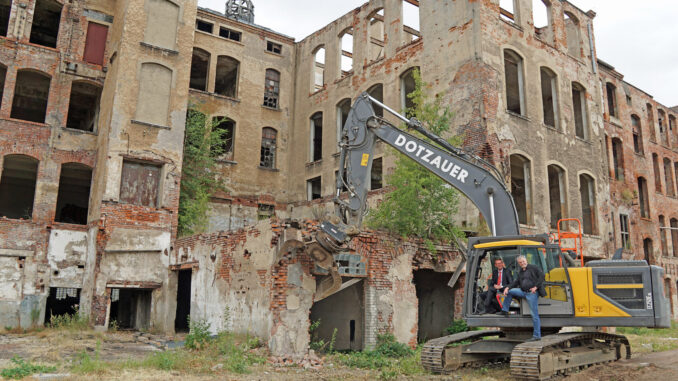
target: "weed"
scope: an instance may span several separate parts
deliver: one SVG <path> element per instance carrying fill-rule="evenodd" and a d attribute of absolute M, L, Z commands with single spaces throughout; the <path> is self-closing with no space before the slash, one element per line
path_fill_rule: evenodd
<path fill-rule="evenodd" d="M 188 319 L 190 330 L 189 334 L 185 337 L 185 347 L 189 349 L 199 349 L 203 347 L 207 344 L 210 339 L 210 323 L 203 321 L 195 321 L 191 320 L 189 315 Z"/>
<path fill-rule="evenodd" d="M 395 338 L 392 334 L 381 334 L 377 336 L 377 346 L 374 352 L 381 355 L 393 358 L 403 357 L 413 355 L 414 351 L 406 345 L 401 343 L 397 342 Z"/>
<path fill-rule="evenodd" d="M 383 335 L 378 335 L 378 344 L 374 351 L 368 351 L 333 354 L 336 361 L 346 366 L 365 369 L 380 370 L 380 378 L 385 380 L 394 379 L 401 375 L 409 376 L 427 374 L 420 364 L 421 348 L 413 350 L 405 345 L 396 341 L 393 335 L 387 334 Z"/>
<path fill-rule="evenodd" d="M 334 348 L 336 341 L 338 330 L 337 328 L 334 328 L 330 343 L 329 344 L 329 353 L 330 353 L 334 352 Z"/>
<path fill-rule="evenodd" d="M 0 375 L 4 378 L 11 379 L 21 379 L 36 373 L 48 373 L 56 371 L 56 367 L 52 366 L 46 366 L 42 365 L 34 364 L 19 357 L 15 356 L 10 360 L 16 366 L 12 367 L 3 369 L 0 371 Z"/>
<path fill-rule="evenodd" d="M 328 344 L 325 340 L 318 337 L 317 330 L 320 326 L 321 322 L 321 319 L 311 322 L 309 329 L 309 334 L 311 338 L 310 343 L 310 348 L 317 352 L 323 351 Z"/>
<path fill-rule="evenodd" d="M 76 304 L 73 314 L 55 315 L 50 315 L 50 320 L 49 327 L 56 329 L 63 329 L 73 331 L 79 331 L 87 329 L 89 323 L 87 318 L 82 316 L 79 312 L 77 305 Z"/>
<path fill-rule="evenodd" d="M 445 329 L 446 334 L 450 335 L 453 334 L 469 331 L 469 328 L 465 320 L 461 319 L 457 319 L 452 322 L 452 324 Z"/>

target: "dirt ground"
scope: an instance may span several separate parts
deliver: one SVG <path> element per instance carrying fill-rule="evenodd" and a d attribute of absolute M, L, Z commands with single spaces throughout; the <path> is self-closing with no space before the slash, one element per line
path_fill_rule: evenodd
<path fill-rule="evenodd" d="M 81 353 L 97 354 L 107 361 L 115 361 L 133 358 L 141 358 L 162 349 L 131 333 L 63 333 L 48 330 L 29 334 L 0 334 L 0 370 L 11 365 L 10 358 L 17 356 L 39 363 L 56 365 L 58 373 L 64 374 L 63 380 L 92 380 L 94 375 L 79 376 L 68 372 Z M 379 378 L 380 372 L 345 367 L 334 363 L 327 357 L 321 370 L 307 370 L 297 367 L 275 367 L 270 364 L 254 366 L 248 374 L 238 375 L 215 369 L 208 375 L 187 374 L 182 372 L 147 369 L 125 370 L 98 374 L 93 378 L 111 380 L 209 380 L 213 379 L 228 380 L 274 380 L 278 381 L 307 380 L 374 380 Z M 636 381 L 643 380 L 666 381 L 678 379 L 678 349 L 660 352 L 638 353 L 631 359 L 594 367 L 558 380 L 579 381 Z M 463 369 L 451 375 L 443 376 L 428 375 L 409 377 L 400 376 L 396 379 L 421 380 L 477 380 L 498 381 L 510 380 L 508 364 L 497 364 L 474 369 Z"/>

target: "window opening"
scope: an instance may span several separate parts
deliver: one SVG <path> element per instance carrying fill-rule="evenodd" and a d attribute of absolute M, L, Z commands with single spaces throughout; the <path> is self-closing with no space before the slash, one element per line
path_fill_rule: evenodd
<path fill-rule="evenodd" d="M 629 228 L 629 220 L 628 215 L 620 214 L 620 230 L 621 242 L 622 248 L 627 249 L 631 249 L 631 244 Z"/>
<path fill-rule="evenodd" d="M 191 64 L 190 81 L 189 88 L 202 91 L 207 91 L 208 77 L 211 56 L 209 52 L 198 48 L 194 48 L 193 51 Z"/>
<path fill-rule="evenodd" d="M 523 61 L 521 57 L 514 52 L 506 49 L 504 52 L 505 76 L 506 94 L 507 110 L 520 115 L 524 115 L 524 96 L 523 73 Z"/>
<path fill-rule="evenodd" d="M 675 187 L 673 177 L 672 165 L 671 161 L 666 157 L 663 162 L 664 166 L 664 170 L 666 189 L 666 194 L 671 197 L 675 196 Z"/>
<path fill-rule="evenodd" d="M 35 5 L 29 41 L 32 43 L 53 48 L 56 48 L 61 16 L 62 5 L 53 0 L 37 0 Z"/>
<path fill-rule="evenodd" d="M 0 36 L 7 36 L 9 20 L 11 11 L 11 6 L 12 0 L 0 0 Z"/>
<path fill-rule="evenodd" d="M 7 68 L 4 66 L 0 64 L 0 108 L 2 105 L 2 101 L 6 76 Z"/>
<path fill-rule="evenodd" d="M 228 39 L 239 42 L 241 41 L 242 33 L 224 27 L 220 27 L 219 34 L 219 36 Z"/>
<path fill-rule="evenodd" d="M 72 315 L 77 313 L 77 307 L 80 302 L 80 293 L 81 289 L 77 288 L 61 288 L 49 287 L 49 294 L 46 301 L 45 314 L 45 324 L 51 323 L 53 318 L 66 315 Z"/>
<path fill-rule="evenodd" d="M 536 32 L 538 36 L 544 33 L 545 29 L 547 29 L 550 25 L 550 5 L 542 0 L 532 0 L 533 10 L 533 21 Z"/>
<path fill-rule="evenodd" d="M 43 73 L 27 70 L 18 70 L 10 118 L 40 123 L 45 123 L 48 100 L 51 78 Z"/>
<path fill-rule="evenodd" d="M 8 155 L 4 157 L 3 164 L 2 175 L 0 179 L 0 215 L 12 219 L 32 219 L 37 176 L 39 161 L 31 157 L 22 155 Z"/>
<path fill-rule="evenodd" d="M 382 8 L 375 12 L 370 16 L 368 18 L 368 54 L 369 63 L 382 59 L 384 56 L 384 48 L 385 44 L 384 39 L 385 34 L 384 25 L 384 9 Z"/>
<path fill-rule="evenodd" d="M 213 30 L 214 24 L 198 19 L 196 21 L 196 30 L 197 30 L 211 34 L 213 33 Z"/>
<path fill-rule="evenodd" d="M 638 193 L 640 210 L 641 218 L 650 218 L 649 207 L 649 203 L 647 182 L 645 178 L 639 176 L 638 181 Z"/>
<path fill-rule="evenodd" d="M 669 133 L 668 129 L 666 125 L 666 115 L 664 111 L 660 109 L 658 111 L 658 119 L 659 131 L 662 145 L 668 146 L 669 144 Z"/>
<path fill-rule="evenodd" d="M 307 180 L 307 196 L 308 201 L 310 201 L 321 198 L 321 178 L 320 176 Z"/>
<path fill-rule="evenodd" d="M 404 0 L 402 5 L 403 21 L 403 30 L 405 39 L 404 43 L 407 44 L 417 40 L 421 38 L 420 27 L 420 18 L 418 0 L 415 5 L 414 2 L 410 0 Z"/>
<path fill-rule="evenodd" d="M 669 256 L 667 238 L 666 233 L 668 229 L 666 229 L 666 220 L 664 216 L 663 215 L 659 215 L 658 219 L 659 225 L 659 232 L 662 254 L 664 256 Z"/>
<path fill-rule="evenodd" d="M 383 163 L 382 158 L 377 158 L 372 161 L 372 165 L 370 173 L 370 190 L 377 190 L 383 188 Z"/>
<path fill-rule="evenodd" d="M 549 68 L 540 68 L 541 80 L 542 101 L 543 111 L 543 121 L 545 125 L 556 128 L 558 120 L 557 113 L 557 77 Z"/>
<path fill-rule="evenodd" d="M 596 224 L 596 215 L 595 182 L 593 178 L 583 173 L 580 177 L 580 191 L 582 210 L 582 214 L 583 234 L 596 234 L 597 227 Z"/>
<path fill-rule="evenodd" d="M 217 130 L 221 139 L 221 143 L 216 150 L 212 148 L 211 152 L 213 156 L 221 160 L 232 161 L 234 160 L 234 141 L 236 122 L 228 118 L 217 116 L 212 119 L 212 127 Z"/>
<path fill-rule="evenodd" d="M 152 295 L 152 290 L 144 289 L 118 289 L 117 298 L 114 302 L 112 297 L 109 312 L 109 322 L 116 322 L 117 326 L 122 329 L 144 330 L 148 330 L 150 326 L 151 305 Z M 110 289 L 112 294 L 117 289 Z"/>
<path fill-rule="evenodd" d="M 278 71 L 271 69 L 267 69 L 265 79 L 265 90 L 263 106 L 277 109 L 279 106 L 280 78 L 280 74 Z"/>
<path fill-rule="evenodd" d="M 678 257 L 678 219 L 674 218 L 673 217 L 670 221 L 671 233 L 672 240 L 673 254 L 674 257 Z"/>
<path fill-rule="evenodd" d="M 505 20 L 513 23 L 518 21 L 515 12 L 515 7 L 514 0 L 500 0 L 500 17 Z"/>
<path fill-rule="evenodd" d="M 108 30 L 108 26 L 92 22 L 88 22 L 87 34 L 83 58 L 86 62 L 97 65 L 103 66 L 105 53 L 107 36 Z"/>
<path fill-rule="evenodd" d="M 323 117 L 322 112 L 317 112 L 311 117 L 310 122 L 311 148 L 310 146 L 311 158 L 311 162 L 317 161 L 322 159 L 322 129 Z"/>
<path fill-rule="evenodd" d="M 71 89 L 66 127 L 69 128 L 92 132 L 96 130 L 96 126 L 99 114 L 99 110 L 101 93 L 101 87 L 85 82 L 73 82 Z"/>
<path fill-rule="evenodd" d="M 367 93 L 378 101 L 382 103 L 384 103 L 383 96 L 383 85 L 381 84 L 377 84 L 370 87 L 367 91 Z M 379 106 L 373 105 L 373 108 L 376 116 L 381 117 L 383 117 L 383 108 Z"/>
<path fill-rule="evenodd" d="M 531 169 L 530 160 L 518 154 L 510 156 L 511 174 L 511 193 L 513 197 L 518 214 L 519 222 L 522 224 L 527 224 L 531 223 L 532 202 L 531 197 Z"/>
<path fill-rule="evenodd" d="M 275 205 L 267 204 L 258 204 L 258 220 L 265 220 L 275 216 Z"/>
<path fill-rule="evenodd" d="M 564 20 L 565 28 L 567 36 L 567 45 L 568 53 L 572 56 L 579 59 L 582 55 L 581 47 L 580 26 L 579 21 L 574 15 L 569 12 L 564 12 Z"/>
<path fill-rule="evenodd" d="M 262 131 L 262 138 L 260 160 L 260 166 L 266 168 L 275 168 L 276 160 L 276 146 L 277 132 L 274 128 L 266 127 Z"/>
<path fill-rule="evenodd" d="M 557 224 L 559 220 L 565 218 L 566 214 L 566 203 L 565 196 L 566 198 L 565 181 L 565 171 L 560 167 L 556 165 L 549 165 L 547 168 L 548 175 L 549 189 L 550 213 L 551 218 L 550 221 L 551 228 L 557 228 Z"/>
<path fill-rule="evenodd" d="M 340 45 L 341 53 L 341 73 L 340 77 L 344 77 L 350 75 L 353 69 L 353 28 L 350 28 L 341 35 L 341 47 Z"/>
<path fill-rule="evenodd" d="M 643 154 L 643 147 L 642 132 L 640 118 L 635 115 L 631 115 L 632 123 L 632 129 L 634 145 L 634 152 L 638 154 Z"/>
<path fill-rule="evenodd" d="M 608 82 L 606 85 L 607 99 L 607 103 L 609 114 L 612 117 L 617 117 L 617 107 L 616 92 L 616 88 L 613 84 Z"/>
<path fill-rule="evenodd" d="M 614 172 L 614 177 L 616 180 L 623 181 L 624 179 L 624 169 L 623 148 L 622 141 L 618 138 L 613 138 L 612 141 L 613 168 Z"/>
<path fill-rule="evenodd" d="M 650 266 L 653 262 L 652 260 L 653 254 L 653 243 L 652 239 L 646 237 L 643 241 L 643 246 L 645 259 Z"/>
<path fill-rule="evenodd" d="M 419 70 L 419 67 L 413 67 L 402 74 L 400 79 L 401 91 L 401 106 L 404 111 L 405 109 L 405 115 L 409 118 L 413 117 L 414 115 L 413 109 L 415 105 L 413 101 L 410 96 L 416 89 L 416 83 L 414 75 L 415 70 Z"/>
<path fill-rule="evenodd" d="M 656 133 L 654 119 L 652 106 L 648 103 L 646 106 L 647 112 L 647 116 L 649 124 L 648 124 L 650 132 L 650 141 L 655 142 L 656 142 Z"/>
<path fill-rule="evenodd" d="M 92 177 L 92 170 L 90 167 L 76 163 L 66 163 L 61 166 L 61 170 L 56 207 L 55 220 L 57 222 L 85 225 L 87 224 L 90 189 Z"/>
<path fill-rule="evenodd" d="M 237 93 L 239 70 L 239 61 L 229 56 L 218 56 L 217 61 L 215 84 L 215 93 L 232 98 L 237 98 Z"/>
<path fill-rule="evenodd" d="M 320 47 L 315 50 L 314 55 L 313 86 L 314 84 L 312 91 L 314 92 L 323 89 L 325 82 L 325 47 Z"/>
<path fill-rule="evenodd" d="M 662 192 L 661 182 L 661 178 L 658 155 L 654 152 L 652 155 L 655 184 L 655 190 L 658 194 Z"/>
<path fill-rule="evenodd" d="M 347 121 L 351 106 L 351 98 L 346 98 L 339 102 L 336 107 L 337 117 L 337 150 L 340 151 L 340 145 L 342 137 L 342 132 L 343 128 Z"/>
<path fill-rule="evenodd" d="M 588 139 L 587 124 L 586 90 L 579 84 L 574 82 L 572 84 L 572 92 L 573 108 L 575 127 L 575 132 L 576 136 L 582 139 Z"/>
<path fill-rule="evenodd" d="M 267 41 L 267 46 L 266 50 L 273 53 L 277 54 L 281 54 L 282 50 L 282 45 L 271 41 Z"/>
<path fill-rule="evenodd" d="M 159 185 L 160 177 L 160 168 L 156 165 L 132 161 L 123 160 L 120 191 L 120 202 L 141 206 L 154 208 L 158 206 Z"/>

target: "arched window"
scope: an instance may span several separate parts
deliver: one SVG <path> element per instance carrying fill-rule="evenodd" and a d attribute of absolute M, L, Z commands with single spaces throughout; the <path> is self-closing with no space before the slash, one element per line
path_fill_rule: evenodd
<path fill-rule="evenodd" d="M 342 78 L 351 74 L 353 70 L 353 53 L 354 49 L 353 28 L 348 28 L 339 35 L 341 41 L 340 46 L 340 55 L 341 59 L 340 68 L 340 73 L 339 77 Z"/>
<path fill-rule="evenodd" d="M 83 164 L 75 163 L 64 163 L 61 168 L 58 193 L 55 216 L 55 221 L 58 222 L 87 225 L 88 211 L 92 173 L 92 168 Z"/>
<path fill-rule="evenodd" d="M 554 72 L 546 67 L 540 68 L 541 80 L 541 88 L 543 112 L 543 123 L 548 126 L 555 128 L 558 126 L 558 103 L 557 82 L 557 78 Z"/>
<path fill-rule="evenodd" d="M 416 88 L 416 83 L 414 75 L 414 72 L 420 70 L 419 67 L 413 67 L 404 72 L 400 77 L 401 101 L 401 107 L 405 112 L 406 116 L 410 117 L 414 116 L 411 109 L 415 106 L 410 96 L 414 92 Z"/>
<path fill-rule="evenodd" d="M 587 111 L 586 92 L 585 88 L 576 82 L 572 82 L 572 95 L 573 117 L 575 125 L 575 135 L 582 139 L 588 139 L 588 120 Z"/>
<path fill-rule="evenodd" d="M 29 70 L 19 70 L 17 74 L 14 95 L 11 112 L 11 118 L 19 119 L 39 123 L 44 123 L 46 115 L 51 79 L 47 74 L 40 72 Z"/>
<path fill-rule="evenodd" d="M 143 63 L 141 69 L 136 114 L 136 120 L 160 126 L 164 126 L 168 125 L 172 81 L 172 70 L 162 65 L 155 63 Z"/>
<path fill-rule="evenodd" d="M 340 144 L 342 137 L 342 132 L 343 128 L 347 121 L 351 106 L 351 98 L 345 98 L 338 103 L 336 107 L 337 119 L 337 149 L 340 149 L 339 143 Z"/>
<path fill-rule="evenodd" d="M 666 124 L 667 123 L 666 119 L 666 115 L 663 109 L 658 109 L 658 123 L 661 142 L 664 146 L 669 146 L 669 131 Z"/>
<path fill-rule="evenodd" d="M 238 94 L 239 61 L 229 56 L 218 56 L 217 61 L 215 84 L 215 93 L 232 98 L 237 98 Z"/>
<path fill-rule="evenodd" d="M 312 92 L 318 91 L 324 88 L 325 84 L 325 50 L 324 46 L 320 46 L 313 51 L 313 57 L 314 62 L 312 74 L 313 75 L 312 80 Z"/>
<path fill-rule="evenodd" d="M 277 132 L 274 128 L 266 127 L 262 131 L 262 137 L 260 159 L 260 166 L 266 168 L 274 169 L 276 165 L 276 150 Z"/>
<path fill-rule="evenodd" d="M 582 56 L 581 46 L 580 25 L 579 20 L 571 13 L 566 11 L 564 14 L 564 20 L 565 28 L 567 36 L 567 43 L 568 53 L 572 56 L 578 58 Z"/>
<path fill-rule="evenodd" d="M 267 69 L 265 79 L 265 88 L 263 105 L 270 108 L 279 109 L 280 78 L 280 73 L 273 69 Z"/>
<path fill-rule="evenodd" d="M 310 161 L 312 162 L 317 161 L 322 159 L 323 131 L 323 116 L 322 112 L 316 112 L 310 119 Z"/>
<path fill-rule="evenodd" d="M 567 197 L 565 172 L 559 165 L 552 164 L 547 167 L 548 177 L 549 196 L 550 208 L 550 224 L 552 228 L 557 228 L 557 224 L 560 219 L 566 218 L 567 214 L 566 195 Z"/>
<path fill-rule="evenodd" d="M 190 77 L 190 83 L 189 88 L 202 91 L 207 91 L 208 77 L 211 56 L 209 52 L 199 48 L 193 48 Z"/>
<path fill-rule="evenodd" d="M 92 132 L 95 131 L 99 114 L 99 107 L 102 87 L 88 82 L 77 81 L 72 83 L 67 120 L 66 126 L 69 128 Z"/>
<path fill-rule="evenodd" d="M 367 26 L 368 30 L 368 62 L 373 62 L 384 58 L 385 36 L 384 9 L 382 8 L 371 13 L 367 18 L 368 22 Z"/>
<path fill-rule="evenodd" d="M 591 176 L 582 173 L 579 177 L 580 185 L 580 194 L 582 213 L 583 232 L 586 234 L 597 234 L 596 196 L 595 181 Z"/>
<path fill-rule="evenodd" d="M 37 0 L 35 6 L 31 28 L 31 32 L 29 41 L 32 43 L 53 48 L 56 48 L 61 16 L 62 5 L 54 0 Z"/>
<path fill-rule="evenodd" d="M 0 216 L 15 219 L 32 219 L 35 193 L 39 161 L 31 157 L 23 155 L 8 155 L 4 157 L 2 165 L 2 175 L 0 179 Z"/>
<path fill-rule="evenodd" d="M 531 164 L 529 160 L 521 155 L 515 154 L 510 156 L 511 180 L 511 193 L 513 197 L 518 214 L 519 222 L 522 224 L 530 224 L 531 222 L 532 211 L 531 188 Z"/>
<path fill-rule="evenodd" d="M 614 178 L 617 180 L 624 181 L 624 168 L 623 145 L 621 139 L 617 138 L 612 138 L 612 148 L 613 164 L 613 168 Z"/>
<path fill-rule="evenodd" d="M 632 125 L 632 129 L 634 145 L 634 152 L 637 154 L 643 155 L 643 141 L 642 128 L 641 124 L 640 119 L 637 115 L 631 115 Z"/>
<path fill-rule="evenodd" d="M 383 85 L 381 84 L 375 84 L 367 90 L 367 93 L 372 97 L 379 101 L 379 102 L 384 103 L 383 96 Z M 373 105 L 373 106 L 376 116 L 383 117 L 383 108 L 379 106 Z"/>
<path fill-rule="evenodd" d="M 505 79 L 506 93 L 506 102 L 507 110 L 510 112 L 521 115 L 525 115 L 524 85 L 523 68 L 523 59 L 516 52 L 506 49 L 508 50 L 504 50 Z"/>
<path fill-rule="evenodd" d="M 649 205 L 649 196 L 648 191 L 647 180 L 642 177 L 638 177 L 638 194 L 639 200 L 640 214 L 641 218 L 650 218 Z"/>

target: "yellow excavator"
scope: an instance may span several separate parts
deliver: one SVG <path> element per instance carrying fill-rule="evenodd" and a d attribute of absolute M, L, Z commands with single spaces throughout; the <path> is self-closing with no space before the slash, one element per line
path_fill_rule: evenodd
<path fill-rule="evenodd" d="M 319 266 L 328 271 L 317 292 L 321 298 L 337 291 L 343 285 L 334 262 L 354 235 L 359 232 L 365 211 L 373 149 L 377 139 L 382 141 L 437 175 L 472 201 L 488 223 L 493 236 L 469 238 L 464 259 L 453 275 L 450 284 L 455 283 L 465 267 L 466 274 L 464 289 L 463 316 L 469 327 L 498 327 L 491 330 L 476 330 L 433 339 L 425 343 L 421 356 L 422 366 L 435 373 L 449 373 L 461 367 L 509 359 L 512 376 L 521 379 L 542 380 L 595 364 L 631 357 L 629 341 L 622 335 L 600 332 L 599 327 L 631 326 L 657 328 L 670 326 L 670 313 L 663 286 L 664 271 L 661 267 L 648 265 L 645 261 L 621 260 L 621 250 L 610 260 L 584 261 L 578 220 L 559 220 L 558 235 L 520 235 L 517 213 L 512 197 L 497 169 L 485 160 L 456 147 L 429 131 L 416 119 L 402 116 L 364 92 L 354 102 L 342 131 L 340 163 L 335 202 L 336 216 L 330 221 L 324 221 L 311 241 L 304 243 L 304 247 Z M 513 300 L 508 317 L 485 313 L 481 296 L 494 259 L 501 258 L 515 276 L 518 270 L 516 258 L 521 255 L 545 273 L 544 289 L 547 295 L 539 298 L 538 307 L 543 335 L 540 341 L 531 341 L 532 323 L 529 306 L 522 300 Z M 430 142 L 419 138 L 395 126 L 375 113 L 375 108 L 381 108 L 403 121 L 407 127 L 428 138 Z M 562 327 L 582 327 L 577 332 L 561 333 Z M 339 198 L 341 191 L 348 191 L 348 198 Z"/>

